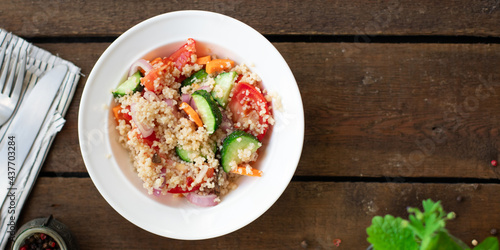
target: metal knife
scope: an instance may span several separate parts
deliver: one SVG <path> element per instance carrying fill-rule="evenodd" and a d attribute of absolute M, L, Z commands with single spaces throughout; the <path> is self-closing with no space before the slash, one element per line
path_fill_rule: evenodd
<path fill-rule="evenodd" d="M 12 186 L 19 172 L 23 167 L 24 163 L 45 120 L 48 116 L 48 112 L 61 85 L 67 73 L 68 69 L 67 65 L 58 65 L 42 76 L 22 103 L 16 115 L 15 114 L 0 146 L 0 184 L 0 201 L 4 202 L 8 195 L 18 187 Z"/>

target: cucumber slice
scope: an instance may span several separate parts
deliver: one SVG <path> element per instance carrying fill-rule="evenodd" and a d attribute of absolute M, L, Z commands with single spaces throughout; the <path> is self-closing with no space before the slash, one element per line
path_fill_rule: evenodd
<path fill-rule="evenodd" d="M 122 83 L 112 92 L 114 96 L 115 97 L 119 97 L 142 90 L 142 86 L 140 83 L 141 74 L 139 70 L 137 72 L 130 76 L 127 80 Z"/>
<path fill-rule="evenodd" d="M 175 147 L 175 151 L 179 158 L 187 162 L 193 162 L 196 157 L 200 156 L 206 159 L 207 159 L 207 156 L 202 154 L 200 151 L 196 150 L 187 150 L 178 145 L 178 146 Z M 215 142 L 212 148 L 214 154 L 216 153 L 217 147 L 216 143 Z"/>
<path fill-rule="evenodd" d="M 238 150 L 244 150 L 249 149 L 252 154 L 262 145 L 256 137 L 243 131 L 235 131 L 228 136 L 224 139 L 221 154 L 221 164 L 225 172 L 229 172 L 233 161 L 237 166 L 244 161 L 240 158 Z"/>
<path fill-rule="evenodd" d="M 222 121 L 222 115 L 216 102 L 209 93 L 205 90 L 197 90 L 191 95 L 196 105 L 198 113 L 200 116 L 208 133 L 210 134 L 214 133 L 217 128 L 218 128 Z"/>
<path fill-rule="evenodd" d="M 218 75 L 215 79 L 215 86 L 213 92 L 212 90 L 212 95 L 215 100 L 222 106 L 220 107 L 226 108 L 226 107 L 228 103 L 229 96 L 233 87 L 235 81 L 238 75 L 236 72 L 232 71 L 230 72 L 225 72 Z"/>
<path fill-rule="evenodd" d="M 181 146 L 176 146 L 175 149 L 176 153 L 179 157 L 181 159 L 184 161 L 189 162 L 193 162 L 196 157 L 200 156 L 200 153 L 196 151 L 190 150 L 186 150 L 180 147 Z"/>
<path fill-rule="evenodd" d="M 208 75 L 208 73 L 203 69 L 201 69 L 193 74 L 188 78 L 187 78 L 183 81 L 182 82 L 182 87 L 191 85 L 192 84 L 197 81 L 198 81 L 202 82 Z"/>

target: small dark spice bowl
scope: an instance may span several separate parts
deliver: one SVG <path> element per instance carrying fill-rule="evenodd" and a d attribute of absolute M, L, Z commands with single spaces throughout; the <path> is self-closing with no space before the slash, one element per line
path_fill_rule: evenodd
<path fill-rule="evenodd" d="M 12 250 L 48 249 L 61 250 L 70 250 L 77 249 L 74 241 L 68 228 L 62 223 L 54 219 L 51 214 L 48 218 L 40 218 L 32 220 L 22 226 L 16 233 L 12 246 Z"/>

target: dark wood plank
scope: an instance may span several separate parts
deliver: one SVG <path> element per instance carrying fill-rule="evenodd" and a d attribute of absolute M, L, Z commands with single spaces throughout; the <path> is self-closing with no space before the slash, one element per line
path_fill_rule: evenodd
<path fill-rule="evenodd" d="M 209 240 L 195 241 L 182 241 L 169 239 L 151 234 L 133 225 L 113 210 L 100 195 L 89 178 L 39 178 L 32 194 L 22 213 L 20 225 L 32 219 L 52 214 L 70 228 L 82 249 L 159 249 L 167 246 L 171 249 L 192 248 L 237 249 L 301 249 L 301 242 L 305 241 L 311 249 L 333 249 L 333 239 L 342 239 L 342 249 L 364 249 L 368 246 L 365 230 L 371 223 L 372 216 L 390 214 L 407 218 L 406 207 L 411 206 L 421 207 L 421 201 L 425 199 L 442 200 L 445 211 L 454 211 L 458 216 L 446 226 L 450 232 L 469 244 L 474 239 L 481 240 L 488 236 L 491 228 L 500 228 L 497 210 L 499 200 L 495 199 L 499 185 L 437 184 L 349 183 L 293 182 L 278 201 L 262 216 L 244 228 L 225 236 Z M 456 196 L 461 196 L 462 201 L 457 202 Z"/>
<path fill-rule="evenodd" d="M 297 175 L 368 176 L 424 176 L 498 178 L 498 170 L 490 168 L 490 160 L 498 160 L 498 109 L 500 105 L 500 76 L 494 65 L 500 62 L 500 45 L 403 44 L 278 44 L 285 58 L 290 65 L 298 81 L 305 107 L 306 127 L 305 145 Z"/>
<path fill-rule="evenodd" d="M 284 56 L 294 73 L 302 95 L 305 110 L 306 130 L 303 153 L 296 175 L 323 176 L 371 176 L 497 178 L 498 170 L 488 166 L 491 160 L 498 159 L 500 118 L 497 111 L 500 106 L 500 76 L 495 68 L 500 62 L 500 45 L 442 44 L 336 44 L 276 43 L 277 47 Z M 67 123 L 54 142 L 43 171 L 60 172 L 86 172 L 78 147 L 77 124 L 79 102 L 86 78 L 82 77 L 72 104 L 66 117 Z M 44 48 L 74 62 L 81 67 L 84 74 L 88 75 L 93 65 L 108 44 L 39 44 Z"/>
<path fill-rule="evenodd" d="M 360 35 L 356 39 L 364 40 L 373 35 L 453 35 L 496 36 L 500 35 L 500 3 L 495 0 L 414 1 L 408 0 L 373 1 L 303 1 L 299 0 L 283 1 L 245 1 L 241 0 L 219 1 L 162 1 L 147 5 L 142 1 L 103 1 L 97 0 L 53 1 L 49 2 L 37 0 L 33 1 L 29 0 L 15 1 L 3 1 L 0 22 L 3 28 L 22 36 L 117 36 L 136 24 L 148 18 L 171 11 L 194 9 L 213 11 L 234 17 L 248 24 L 264 34 L 315 34 L 338 35 Z"/>

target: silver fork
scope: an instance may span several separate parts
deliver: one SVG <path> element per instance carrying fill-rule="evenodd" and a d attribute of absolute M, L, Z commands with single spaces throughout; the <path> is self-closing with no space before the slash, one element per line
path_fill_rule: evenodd
<path fill-rule="evenodd" d="M 14 55 L 12 55 L 13 50 L 16 45 L 12 40 L 7 46 L 6 42 L 2 47 L 0 53 L 0 65 L 2 65 L 0 76 L 0 126 L 6 123 L 13 113 L 19 101 L 20 95 L 23 85 L 26 68 L 26 51 L 22 49 L 22 45 L 20 51 Z"/>

